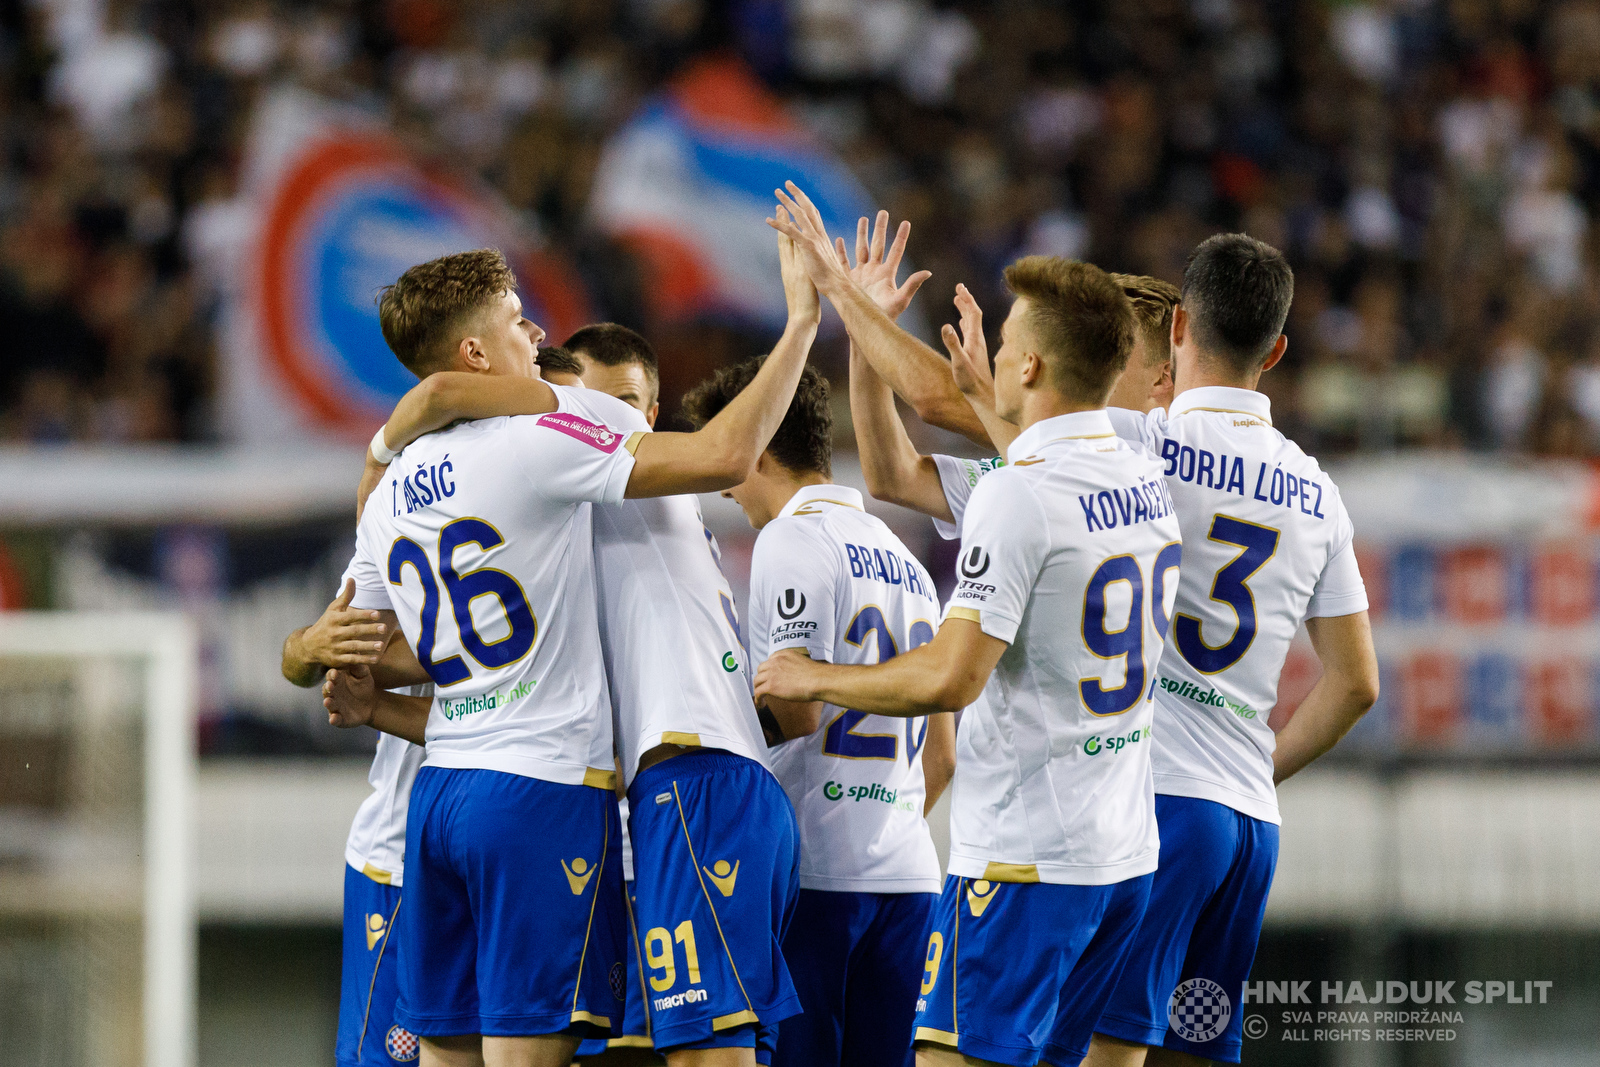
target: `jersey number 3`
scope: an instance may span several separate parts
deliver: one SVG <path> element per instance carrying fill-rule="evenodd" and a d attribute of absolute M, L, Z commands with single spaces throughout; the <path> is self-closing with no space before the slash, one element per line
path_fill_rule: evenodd
<path fill-rule="evenodd" d="M 856 734 L 854 729 L 867 717 L 867 713 L 844 709 L 827 725 L 823 745 L 824 755 L 850 759 L 896 760 L 900 741 L 895 734 Z M 876 637 L 879 663 L 887 662 L 898 654 L 896 643 L 881 610 L 875 606 L 868 606 L 860 611 L 852 621 L 845 635 L 846 641 L 858 647 L 863 646 L 869 637 Z M 905 727 L 908 762 L 913 761 L 926 738 L 927 722 L 925 717 L 907 719 Z M 918 619 L 911 626 L 908 651 L 932 641 L 934 634 L 931 624 Z M 921 733 L 915 732 L 920 723 Z"/>
<path fill-rule="evenodd" d="M 1209 598 L 1232 607 L 1238 621 L 1233 635 L 1223 644 L 1213 647 L 1203 639 L 1201 619 L 1185 614 L 1178 614 L 1173 621 L 1174 639 L 1183 658 L 1202 674 L 1215 674 L 1237 663 L 1250 647 L 1257 632 L 1258 622 L 1255 603 L 1247 582 L 1275 553 L 1280 538 L 1280 530 L 1219 514 L 1214 517 L 1208 540 L 1241 548 L 1239 554 L 1217 572 Z"/>
<path fill-rule="evenodd" d="M 439 531 L 439 577 L 449 598 L 462 648 L 482 666 L 495 670 L 520 660 L 533 647 L 538 625 L 519 582 L 507 572 L 485 567 L 462 574 L 456 571 L 452 558 L 457 547 L 473 542 L 486 551 L 504 543 L 503 537 L 487 522 L 477 518 L 458 518 Z M 388 581 L 399 586 L 406 566 L 411 566 L 417 574 L 424 595 L 416 652 L 420 664 L 439 687 L 454 685 L 470 678 L 472 673 L 459 654 L 435 662 L 434 655 L 441 595 L 425 550 L 416 541 L 401 536 L 392 545 L 388 561 Z M 471 602 L 486 595 L 499 599 L 510 632 L 495 641 L 485 641 L 476 630 L 471 614 Z"/>

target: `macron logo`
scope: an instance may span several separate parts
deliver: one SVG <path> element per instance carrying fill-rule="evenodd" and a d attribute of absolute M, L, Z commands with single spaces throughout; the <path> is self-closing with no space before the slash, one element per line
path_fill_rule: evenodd
<path fill-rule="evenodd" d="M 557 412 L 540 416 L 537 425 L 552 429 L 584 442 L 606 453 L 614 452 L 622 440 L 621 436 L 606 427 L 570 414 Z"/>

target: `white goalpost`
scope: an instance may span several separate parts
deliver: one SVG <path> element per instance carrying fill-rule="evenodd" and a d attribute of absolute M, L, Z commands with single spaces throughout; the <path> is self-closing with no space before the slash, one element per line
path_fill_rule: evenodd
<path fill-rule="evenodd" d="M 15 962 L 0 971 L 0 1025 L 18 1062 L 65 1066 L 194 1067 L 196 1043 L 196 972 L 195 822 L 197 639 L 192 622 L 180 614 L 144 613 L 0 612 L 0 955 Z"/>

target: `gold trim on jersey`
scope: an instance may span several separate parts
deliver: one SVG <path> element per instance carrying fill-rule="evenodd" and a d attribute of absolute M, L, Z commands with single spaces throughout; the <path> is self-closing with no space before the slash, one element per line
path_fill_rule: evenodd
<path fill-rule="evenodd" d="M 586 1011 L 573 1011 L 569 1020 L 573 1023 L 588 1023 L 610 1029 L 611 1025 L 609 1017 L 597 1015 Z"/>
<path fill-rule="evenodd" d="M 608 1048 L 641 1048 L 654 1049 L 654 1044 L 651 1038 L 641 1035 L 624 1035 L 624 1036 L 608 1039 Z"/>
<path fill-rule="evenodd" d="M 914 1041 L 927 1041 L 949 1046 L 953 1048 L 958 1047 L 958 1035 L 953 1032 L 941 1030 L 930 1027 L 917 1026 L 914 1033 Z"/>
<path fill-rule="evenodd" d="M 585 769 L 582 785 L 615 792 L 616 784 L 616 773 L 614 769 L 603 769 L 590 767 Z"/>
<path fill-rule="evenodd" d="M 376 867 L 370 863 L 366 863 L 361 871 L 362 874 L 377 883 L 387 885 L 392 884 L 393 875 L 389 872 Z"/>
<path fill-rule="evenodd" d="M 983 877 L 986 881 L 1008 883 L 1038 883 L 1040 880 L 1036 864 L 1017 864 L 992 862 L 987 864 Z"/>
<path fill-rule="evenodd" d="M 1193 411 L 1198 411 L 1216 413 L 1224 413 L 1240 415 L 1259 420 L 1268 426 L 1272 426 L 1271 418 L 1257 413 L 1235 409 L 1227 409 L 1207 407 L 1184 408 L 1170 416 L 1176 418 Z"/>
<path fill-rule="evenodd" d="M 664 731 L 661 736 L 661 743 L 687 746 L 702 747 L 702 742 L 699 733 Z"/>
<path fill-rule="evenodd" d="M 824 503 L 860 510 L 865 510 L 854 504 L 829 498 L 814 498 L 803 503 L 792 515 L 803 515 L 822 514 L 821 510 L 806 510 L 811 504 Z"/>
<path fill-rule="evenodd" d="M 637 450 L 645 436 L 645 432 L 637 431 L 630 434 L 624 443 L 623 448 L 631 455 L 636 455 Z"/>
<path fill-rule="evenodd" d="M 713 1018 L 712 1025 L 714 1031 L 730 1028 L 748 1023 L 756 1025 L 759 1021 L 758 1016 L 751 1010 L 743 1011 Z"/>
<path fill-rule="evenodd" d="M 981 624 L 981 612 L 977 609 L 962 607 L 951 607 L 947 613 L 946 619 L 959 619 Z"/>

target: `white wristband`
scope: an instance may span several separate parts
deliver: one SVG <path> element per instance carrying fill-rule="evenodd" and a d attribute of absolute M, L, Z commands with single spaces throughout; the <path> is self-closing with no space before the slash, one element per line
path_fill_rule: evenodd
<path fill-rule="evenodd" d="M 370 454 L 374 460 L 381 465 L 387 466 L 395 459 L 398 453 L 389 449 L 386 444 L 384 433 L 385 427 L 381 425 L 374 435 L 369 447 Z"/>

